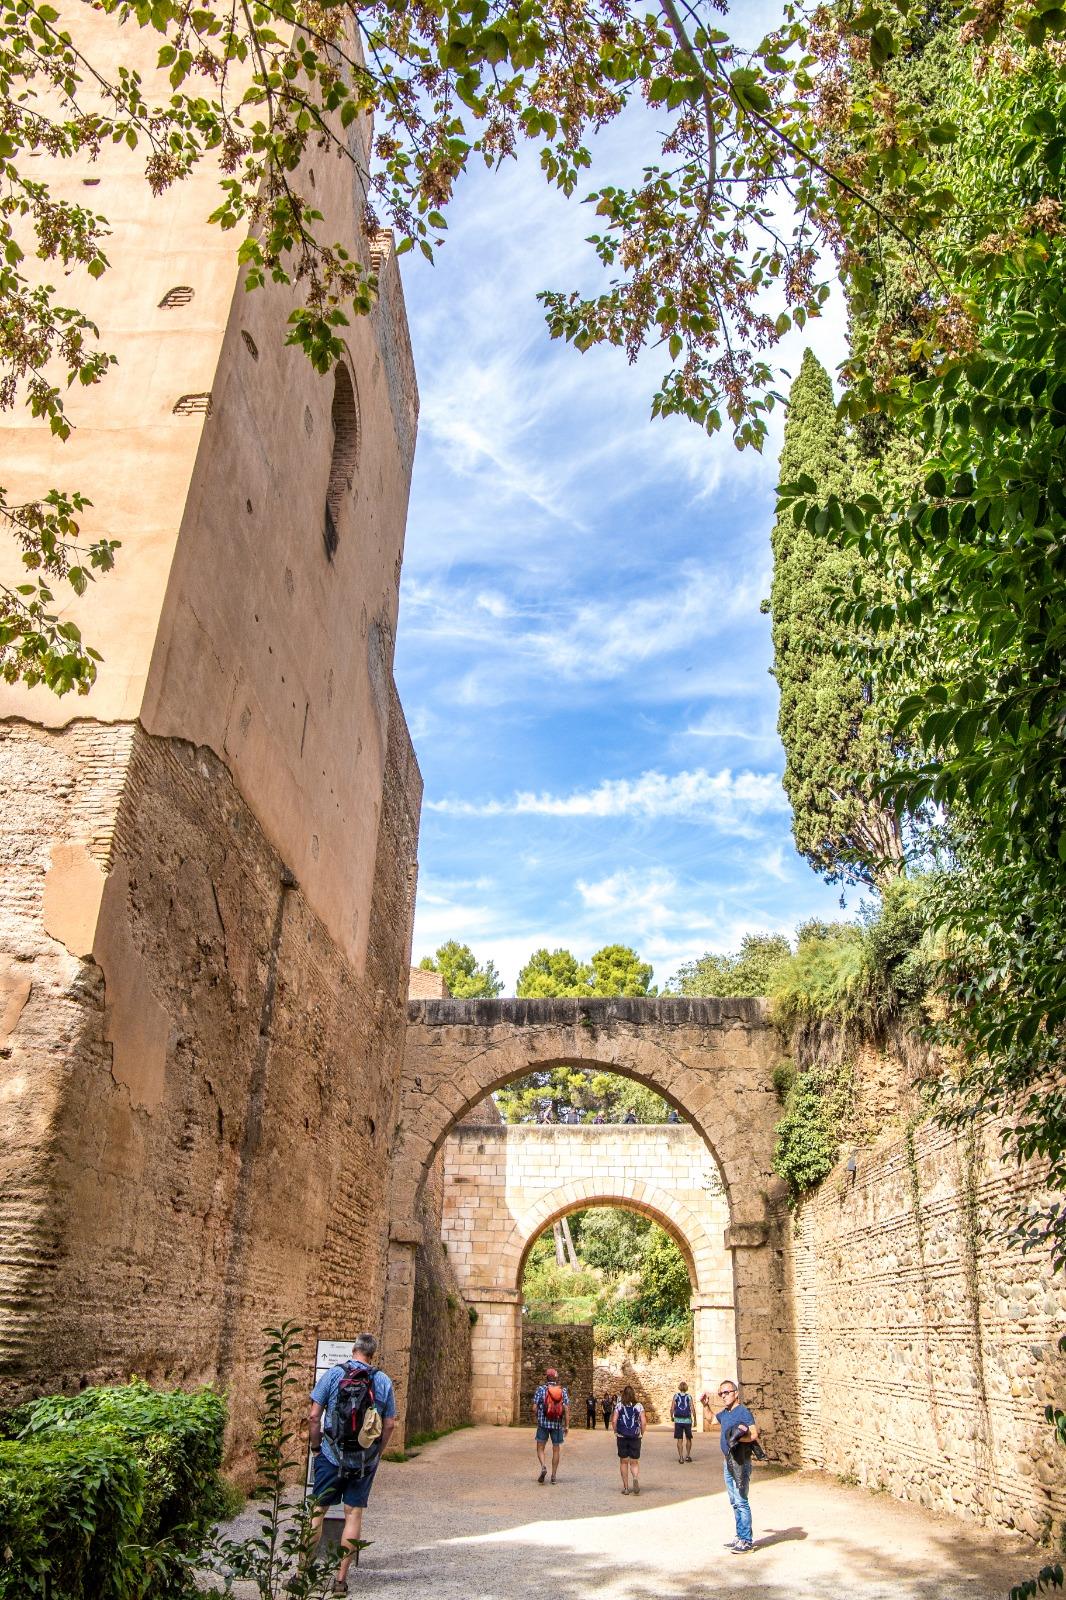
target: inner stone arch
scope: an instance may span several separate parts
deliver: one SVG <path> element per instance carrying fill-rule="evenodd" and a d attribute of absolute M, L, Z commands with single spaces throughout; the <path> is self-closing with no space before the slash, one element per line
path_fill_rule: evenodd
<path fill-rule="evenodd" d="M 517 1421 L 521 1386 L 523 1270 L 534 1241 L 560 1216 L 592 1206 L 618 1206 L 651 1217 L 680 1245 L 692 1282 L 693 1362 L 700 1389 L 736 1365 L 736 1323 L 732 1257 L 726 1246 L 728 1211 L 713 1158 L 693 1129 L 685 1125 L 611 1124 L 599 1126 L 492 1125 L 481 1122 L 453 1128 L 444 1148 L 441 1238 L 465 1300 L 477 1313 L 471 1340 L 471 1399 L 473 1420 L 501 1424 Z"/>
<path fill-rule="evenodd" d="M 550 1209 L 544 1219 L 526 1239 L 520 1250 L 514 1287 L 521 1292 L 529 1256 L 536 1241 L 556 1222 L 576 1212 L 593 1208 L 614 1208 L 630 1211 L 648 1218 L 662 1228 L 679 1248 L 687 1268 L 693 1293 L 699 1289 L 699 1270 L 696 1263 L 696 1243 L 690 1241 L 673 1216 L 653 1203 L 620 1197 L 613 1191 L 575 1199 L 570 1199 Z M 512 1257 L 508 1246 L 501 1261 L 501 1277 L 506 1278 Z"/>

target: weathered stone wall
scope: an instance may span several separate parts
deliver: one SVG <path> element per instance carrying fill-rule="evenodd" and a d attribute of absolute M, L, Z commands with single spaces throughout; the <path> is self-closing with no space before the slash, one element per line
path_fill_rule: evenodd
<path fill-rule="evenodd" d="M 434 1163 L 425 1188 L 420 1216 L 422 1240 L 415 1249 L 415 1280 L 410 1367 L 407 1388 L 406 1437 L 447 1428 L 471 1421 L 471 1311 L 462 1293 L 441 1235 L 444 1181 L 442 1152 Z"/>
<path fill-rule="evenodd" d="M 238 1458 L 249 1445 L 262 1326 L 290 1316 L 327 1338 L 381 1326 L 387 1195 L 407 975 L 410 892 L 421 788 L 398 702 L 394 702 L 380 824 L 365 978 L 359 982 L 311 910 L 222 765 L 209 751 L 132 730 L 76 725 L 58 733 L 9 724 L 0 743 L 6 781 L 24 800 L 3 831 L 5 893 L 0 924 L 3 964 L 22 1001 L 0 1055 L 5 1109 L 2 1253 L 3 1399 L 139 1373 L 159 1382 L 223 1380 L 230 1388 L 232 1450 Z M 106 878 L 90 959 L 64 897 L 59 924 L 49 903 L 49 869 L 77 844 Z M 114 807 L 115 773 L 125 770 L 120 802 Z"/>
<path fill-rule="evenodd" d="M 774 1346 L 780 1368 L 773 1430 L 777 1454 L 939 1509 L 1044 1537 L 1066 1517 L 1066 1473 L 1042 1410 L 1047 1403 L 1066 1404 L 1066 1360 L 1055 1347 L 1066 1321 L 1066 1280 L 1051 1274 L 1045 1255 L 1023 1256 L 1004 1234 L 1002 1206 L 1041 1197 L 1040 1173 L 1002 1160 L 997 1128 L 984 1128 L 973 1140 L 929 1125 L 887 1136 L 876 1147 L 858 1150 L 854 1177 L 843 1162 L 779 1234 Z"/>
<path fill-rule="evenodd" d="M 606 1391 L 617 1393 L 627 1384 L 632 1385 L 645 1409 L 649 1423 L 669 1423 L 671 1402 L 681 1380 L 686 1381 L 693 1395 L 693 1418 L 698 1429 L 700 1421 L 698 1399 L 703 1387 L 690 1348 L 675 1356 L 663 1348 L 648 1352 L 620 1342 L 616 1342 L 595 1351 L 594 1379 L 595 1391 L 598 1396 Z"/>
<path fill-rule="evenodd" d="M 571 1405 L 571 1426 L 584 1426 L 586 1398 L 593 1389 L 593 1331 L 590 1325 L 570 1324 L 548 1324 L 524 1322 L 521 1331 L 520 1399 L 518 1421 L 532 1423 L 532 1397 L 549 1367 L 554 1367 L 568 1391 Z"/>

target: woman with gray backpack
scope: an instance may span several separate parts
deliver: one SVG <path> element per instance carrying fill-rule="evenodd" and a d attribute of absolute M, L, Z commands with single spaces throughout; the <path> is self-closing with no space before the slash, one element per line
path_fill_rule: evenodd
<path fill-rule="evenodd" d="M 630 1473 L 632 1477 L 632 1493 L 639 1496 L 639 1464 L 642 1440 L 646 1426 L 644 1406 L 637 1401 L 633 1386 L 627 1385 L 623 1389 L 612 1416 L 611 1426 L 616 1437 L 623 1496 L 630 1494 Z"/>

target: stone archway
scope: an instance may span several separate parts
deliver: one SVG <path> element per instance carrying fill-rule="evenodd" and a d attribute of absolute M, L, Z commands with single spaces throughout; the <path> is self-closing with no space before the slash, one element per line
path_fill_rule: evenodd
<path fill-rule="evenodd" d="M 520 1384 L 522 1279 L 526 1257 L 536 1238 L 559 1217 L 590 1206 L 618 1205 L 650 1217 L 676 1240 L 686 1261 L 692 1288 L 694 1362 L 699 1388 L 709 1387 L 737 1362 L 731 1259 L 725 1243 L 728 1213 L 716 1164 L 697 1134 L 688 1126 L 537 1127 L 476 1125 L 455 1128 L 444 1146 L 444 1193 L 441 1237 L 464 1298 L 478 1311 L 471 1344 L 472 1419 L 503 1424 L 516 1419 Z"/>
<path fill-rule="evenodd" d="M 738 1372 L 749 1399 L 767 1415 L 772 1411 L 773 1379 L 769 1334 L 772 1294 L 769 1196 L 775 1182 L 770 1169 L 778 1110 L 770 1072 L 781 1047 L 762 1001 L 670 999 L 499 1001 L 418 1000 L 410 1003 L 395 1162 L 384 1347 L 402 1392 L 409 1365 L 415 1250 L 421 1239 L 419 1197 L 434 1157 L 464 1114 L 495 1089 L 537 1068 L 560 1064 L 591 1066 L 633 1078 L 655 1089 L 681 1111 L 711 1153 L 721 1174 L 728 1212 L 724 1243 L 730 1256 Z M 512 1347 L 517 1288 L 512 1301 L 483 1301 L 478 1308 L 484 1339 L 494 1331 Z"/>

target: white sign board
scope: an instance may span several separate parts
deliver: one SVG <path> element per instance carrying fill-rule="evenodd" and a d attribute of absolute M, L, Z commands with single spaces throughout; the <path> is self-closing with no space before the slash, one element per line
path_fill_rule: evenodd
<path fill-rule="evenodd" d="M 351 1359 L 355 1335 L 346 1340 L 318 1340 L 316 1345 L 315 1384 L 330 1369 Z M 343 1503 L 327 1508 L 325 1515 L 327 1519 L 343 1520 L 344 1512 Z M 313 1483 L 313 1456 L 309 1448 L 307 1471 L 307 1490 L 309 1494 Z"/>

